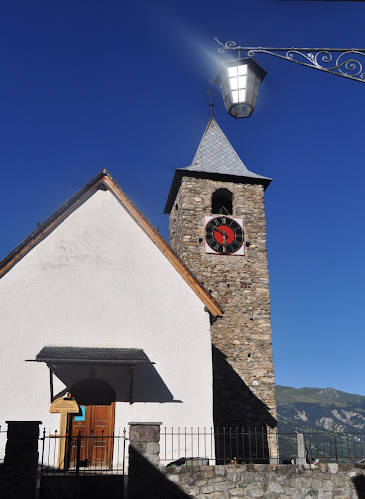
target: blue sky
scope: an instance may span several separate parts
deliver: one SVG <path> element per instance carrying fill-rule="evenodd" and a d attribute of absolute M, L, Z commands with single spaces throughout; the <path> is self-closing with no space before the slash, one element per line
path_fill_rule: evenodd
<path fill-rule="evenodd" d="M 168 217 L 162 213 L 175 168 L 190 165 L 209 118 L 207 89 L 225 55 L 219 55 L 213 37 L 251 46 L 357 47 L 364 46 L 363 26 L 365 2 L 232 0 L 228 2 L 199 0 L 101 1 L 88 0 L 16 1 L 0 3 L 0 158 L 2 186 L 0 201 L 1 259 L 90 179 L 105 166 L 145 214 L 168 238 Z M 250 170 L 275 179 L 266 191 L 269 263 L 276 383 L 298 387 L 306 386 L 329 387 L 365 395 L 363 351 L 364 263 L 364 142 L 365 85 L 262 55 L 255 59 L 269 72 L 260 90 L 257 108 L 250 119 L 236 120 L 225 114 L 221 97 L 217 91 L 214 112 L 218 123 Z"/>

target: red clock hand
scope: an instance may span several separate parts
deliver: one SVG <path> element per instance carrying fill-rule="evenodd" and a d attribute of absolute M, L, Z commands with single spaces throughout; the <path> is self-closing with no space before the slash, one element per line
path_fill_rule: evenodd
<path fill-rule="evenodd" d="M 229 236 L 228 235 L 225 231 L 221 230 L 218 226 L 215 230 L 219 232 L 219 233 L 223 235 L 223 244 L 226 245 L 227 245 L 227 240 Z"/>

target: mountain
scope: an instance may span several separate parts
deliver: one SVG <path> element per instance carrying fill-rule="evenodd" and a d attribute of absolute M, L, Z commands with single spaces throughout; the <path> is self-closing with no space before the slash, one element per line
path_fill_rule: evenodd
<path fill-rule="evenodd" d="M 276 392 L 279 432 L 283 432 L 295 429 L 306 431 L 312 430 L 321 431 L 326 430 L 339 432 L 343 433 L 352 431 L 359 432 L 365 432 L 365 396 L 347 393 L 331 388 L 295 388 L 277 385 Z"/>

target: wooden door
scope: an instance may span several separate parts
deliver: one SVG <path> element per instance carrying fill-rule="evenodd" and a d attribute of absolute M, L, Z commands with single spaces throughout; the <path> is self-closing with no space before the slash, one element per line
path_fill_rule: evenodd
<path fill-rule="evenodd" d="M 73 416 L 72 421 L 72 437 L 73 442 L 71 456 L 71 466 L 76 466 L 77 436 L 81 434 L 80 451 L 81 466 L 99 469 L 100 468 L 108 468 L 112 466 L 113 448 L 113 438 L 115 407 L 115 402 L 108 405 L 91 405 L 81 406 L 82 416 Z"/>

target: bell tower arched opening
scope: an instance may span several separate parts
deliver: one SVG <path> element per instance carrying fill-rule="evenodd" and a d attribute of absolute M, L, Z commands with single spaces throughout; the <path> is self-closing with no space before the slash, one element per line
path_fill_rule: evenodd
<path fill-rule="evenodd" d="M 222 188 L 215 191 L 212 196 L 212 214 L 219 214 L 232 215 L 233 211 L 233 196 L 232 192 L 227 189 Z"/>

